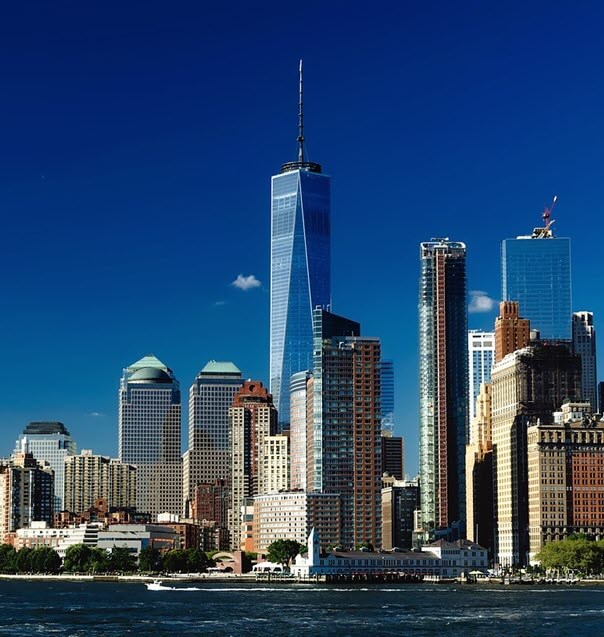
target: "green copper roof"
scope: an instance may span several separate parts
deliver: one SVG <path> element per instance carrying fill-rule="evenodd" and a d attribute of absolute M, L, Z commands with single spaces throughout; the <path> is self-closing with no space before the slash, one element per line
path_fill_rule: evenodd
<path fill-rule="evenodd" d="M 152 367 L 145 367 L 139 369 L 132 374 L 128 380 L 132 382 L 159 383 L 171 383 L 172 381 L 171 377 L 166 371 Z"/>
<path fill-rule="evenodd" d="M 235 374 L 241 377 L 241 372 L 232 362 L 226 361 L 216 361 L 212 360 L 207 363 L 203 368 L 199 374 L 228 374 L 230 375 Z"/>
<path fill-rule="evenodd" d="M 152 354 L 149 354 L 126 368 L 130 371 L 133 371 L 144 368 L 154 368 L 159 369 L 165 371 L 171 371 L 165 364 Z"/>

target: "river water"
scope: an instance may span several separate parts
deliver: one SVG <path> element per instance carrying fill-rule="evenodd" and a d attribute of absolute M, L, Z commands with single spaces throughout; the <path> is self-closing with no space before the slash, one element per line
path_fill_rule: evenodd
<path fill-rule="evenodd" d="M 299 585 L 207 583 L 192 585 L 197 590 L 148 592 L 144 584 L 0 581 L 0 635 L 66 635 L 88 637 L 100 636 L 107 637 L 128 635 L 185 637 L 191 635 L 267 637 L 272 636 L 332 636 L 345 637 L 462 635 L 466 637 L 491 636 L 598 637 L 604 635 L 604 587 L 526 586 L 522 587 L 438 585 Z"/>

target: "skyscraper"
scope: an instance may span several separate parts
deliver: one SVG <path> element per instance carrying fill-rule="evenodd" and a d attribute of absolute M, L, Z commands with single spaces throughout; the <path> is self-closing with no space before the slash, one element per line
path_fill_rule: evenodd
<path fill-rule="evenodd" d="M 45 421 L 41 422 L 32 422 L 27 425 L 16 443 L 15 453 L 19 452 L 25 441 L 29 451 L 36 460 L 48 462 L 54 473 L 54 499 L 53 508 L 56 513 L 62 511 L 64 506 L 65 472 L 65 457 L 76 453 L 76 444 L 63 423 L 56 421 Z"/>
<path fill-rule="evenodd" d="M 511 353 L 494 365 L 492 376 L 492 427 L 494 499 L 496 526 L 496 559 L 503 566 L 526 565 L 528 553 L 528 515 L 527 430 L 530 425 L 551 422 L 554 413 L 566 399 L 577 400 L 581 393 L 581 362 L 579 356 L 572 353 L 567 345 L 542 341 L 533 341 L 528 347 Z"/>
<path fill-rule="evenodd" d="M 378 547 L 381 542 L 381 488 L 382 466 L 381 431 L 381 348 L 379 338 L 359 337 L 359 324 L 316 308 L 314 317 L 315 335 L 314 373 L 310 395 L 313 401 L 312 420 L 312 443 L 309 447 L 307 490 L 341 494 L 342 543 L 350 548 L 367 541 Z"/>
<path fill-rule="evenodd" d="M 508 354 L 529 345 L 530 335 L 530 321 L 519 316 L 519 304 L 515 301 L 504 301 L 500 303 L 500 313 L 495 322 L 495 363 L 501 360 Z"/>
<path fill-rule="evenodd" d="M 271 396 L 259 381 L 247 380 L 234 397 L 232 405 L 229 410 L 231 455 L 231 498 L 229 516 L 229 529 L 231 537 L 231 546 L 238 550 L 242 543 L 241 512 L 248 499 L 265 492 L 266 478 L 262 470 L 262 462 L 265 455 L 266 439 L 277 432 L 277 415 Z"/>
<path fill-rule="evenodd" d="M 384 359 L 381 364 L 381 389 L 382 395 L 381 399 L 382 421 L 382 435 L 388 436 L 392 436 L 394 432 L 395 416 L 394 417 L 395 405 L 394 372 L 394 365 L 392 360 Z"/>
<path fill-rule="evenodd" d="M 151 353 L 124 369 L 119 392 L 119 459 L 124 463 L 133 464 L 137 466 L 136 489 L 136 507 L 139 512 L 148 513 L 154 517 L 163 512 L 182 514 L 181 414 L 181 396 L 178 381 L 171 370 Z"/>
<path fill-rule="evenodd" d="M 183 498 L 190 502 L 196 485 L 202 483 L 213 483 L 217 480 L 230 480 L 231 465 L 230 461 L 229 410 L 235 395 L 243 384 L 242 373 L 232 362 L 209 361 L 198 374 L 190 388 L 189 397 L 189 446 L 183 457 Z"/>
<path fill-rule="evenodd" d="M 593 313 L 585 311 L 572 313 L 572 329 L 573 351 L 581 356 L 582 368 L 582 398 L 590 402 L 593 414 L 598 411 L 597 388 L 596 341 L 596 336 L 593 319 Z"/>
<path fill-rule="evenodd" d="M 312 418 L 312 413 L 309 414 L 308 387 L 312 374 L 308 371 L 301 371 L 291 376 L 290 391 L 291 401 L 290 408 L 290 482 L 292 490 L 307 490 L 307 451 L 309 436 L 308 425 Z"/>
<path fill-rule="evenodd" d="M 485 332 L 477 330 L 469 330 L 468 335 L 469 386 L 469 413 L 470 421 L 476 414 L 475 403 L 482 383 L 489 383 L 491 378 L 491 369 L 494 362 L 495 348 L 495 334 L 492 332 Z"/>
<path fill-rule="evenodd" d="M 434 239 L 420 245 L 421 268 L 419 297 L 420 393 L 420 473 L 422 525 L 429 536 L 433 529 L 447 529 L 459 522 L 460 533 L 464 534 L 465 514 L 465 447 L 468 436 L 468 382 L 466 248 L 464 244 L 443 239 Z"/>
<path fill-rule="evenodd" d="M 331 302 L 330 247 L 330 178 L 323 174 L 320 164 L 307 161 L 304 150 L 302 67 L 300 62 L 298 160 L 283 164 L 279 175 L 272 176 L 271 186 L 271 271 L 270 294 L 270 388 L 278 411 L 280 428 L 287 428 L 289 423 L 289 385 L 292 374 L 312 368 L 312 354 L 313 338 L 312 313 L 315 307 L 327 308 Z"/>
<path fill-rule="evenodd" d="M 523 318 L 530 320 L 531 328 L 538 330 L 541 339 L 554 340 L 571 340 L 571 283 L 570 238 L 555 238 L 551 230 L 550 209 L 545 209 L 544 216 L 544 227 L 535 228 L 532 234 L 504 240 L 502 244 L 502 297 L 504 301 L 518 301 Z"/>

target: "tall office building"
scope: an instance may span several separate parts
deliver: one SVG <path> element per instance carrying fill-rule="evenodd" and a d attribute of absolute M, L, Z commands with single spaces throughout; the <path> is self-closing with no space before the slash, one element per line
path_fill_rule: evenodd
<path fill-rule="evenodd" d="M 404 442 L 402 437 L 394 436 L 382 435 L 381 441 L 382 453 L 382 469 L 383 473 L 393 477 L 398 480 L 403 480 L 404 476 Z"/>
<path fill-rule="evenodd" d="M 526 565 L 528 558 L 528 488 L 527 465 L 527 430 L 530 425 L 551 422 L 554 414 L 566 398 L 576 401 L 581 396 L 581 362 L 579 356 L 572 353 L 567 345 L 543 341 L 533 341 L 530 346 L 511 353 L 494 365 L 492 376 L 492 428 L 496 554 L 496 561 L 503 566 Z"/>
<path fill-rule="evenodd" d="M 383 488 L 381 493 L 382 503 L 382 549 L 391 550 L 396 547 L 401 548 L 411 548 L 414 528 L 414 514 L 419 506 L 419 480 L 394 480 L 391 485 Z"/>
<path fill-rule="evenodd" d="M 530 320 L 519 317 L 519 304 L 515 301 L 504 301 L 500 303 L 500 313 L 495 322 L 495 363 L 501 360 L 508 354 L 517 350 L 525 347 L 529 344 L 530 336 Z"/>
<path fill-rule="evenodd" d="M 27 449 L 27 442 L 23 441 L 21 450 L 13 454 L 10 459 L 0 461 L 0 544 L 8 541 L 7 534 L 14 533 L 17 529 L 29 527 L 35 521 L 45 522 L 52 527 L 53 515 L 54 489 L 53 471 L 48 463 L 37 461 Z"/>
<path fill-rule="evenodd" d="M 79 455 L 73 455 L 65 457 L 65 510 L 75 514 L 80 514 L 92 508 L 97 500 L 101 498 L 105 501 L 108 509 L 136 509 L 136 467 L 132 465 L 104 456 L 93 454 L 91 450 L 83 450 Z"/>
<path fill-rule="evenodd" d="M 189 446 L 183 457 L 183 496 L 186 502 L 191 501 L 195 486 L 201 483 L 213 483 L 217 480 L 229 480 L 231 471 L 230 454 L 230 434 L 229 411 L 235 395 L 243 385 L 242 373 L 232 362 L 212 361 L 208 362 L 198 374 L 190 388 L 189 397 Z"/>
<path fill-rule="evenodd" d="M 27 425 L 16 442 L 15 453 L 18 453 L 26 440 L 28 450 L 36 460 L 48 462 L 54 473 L 54 512 L 63 511 L 64 500 L 65 457 L 76 453 L 76 444 L 63 423 L 56 421 L 43 421 L 41 422 L 32 422 Z"/>
<path fill-rule="evenodd" d="M 543 227 L 534 228 L 533 234 L 504 240 L 502 244 L 502 300 L 507 301 L 518 301 L 523 318 L 531 321 L 531 327 L 539 331 L 541 339 L 552 340 L 571 340 L 571 281 L 570 238 L 555 238 L 551 230 L 550 209 L 546 209 L 543 216 L 545 222 Z"/>
<path fill-rule="evenodd" d="M 494 332 L 486 332 L 478 330 L 469 330 L 468 335 L 469 389 L 469 413 L 470 423 L 476 412 L 476 400 L 482 383 L 489 383 L 491 378 L 491 370 L 495 357 L 495 336 Z"/>
<path fill-rule="evenodd" d="M 387 436 L 391 436 L 394 434 L 395 414 L 394 364 L 392 360 L 382 360 L 381 373 L 381 380 L 382 396 L 381 400 L 382 420 L 382 435 Z"/>
<path fill-rule="evenodd" d="M 161 513 L 182 514 L 181 414 L 181 395 L 178 381 L 171 370 L 153 355 L 148 355 L 124 369 L 119 392 L 119 459 L 124 463 L 137 465 L 136 507 L 139 512 L 150 514 L 154 520 Z"/>
<path fill-rule="evenodd" d="M 300 62 L 298 160 L 283 164 L 280 174 L 272 177 L 271 188 L 271 270 L 270 293 L 270 387 L 279 415 L 280 428 L 288 428 L 290 420 L 289 387 L 291 377 L 294 373 L 312 368 L 313 327 L 312 312 L 317 306 L 327 309 L 331 302 L 330 245 L 330 178 L 322 173 L 320 164 L 307 161 L 305 157 L 302 106 L 302 67 Z"/>
<path fill-rule="evenodd" d="M 466 521 L 467 539 L 477 543 L 487 549 L 492 557 L 494 545 L 493 461 L 492 432 L 492 409 L 491 404 L 492 388 L 490 384 L 482 383 L 480 387 L 475 406 L 475 414 L 471 421 L 469 443 L 466 448 Z"/>
<path fill-rule="evenodd" d="M 443 239 L 434 239 L 421 244 L 420 253 L 421 267 L 419 301 L 420 387 L 420 473 L 422 524 L 425 533 L 430 536 L 435 529 L 451 529 L 455 524 L 463 537 L 465 520 L 465 447 L 468 436 L 468 366 L 466 268 L 466 248 L 464 244 Z"/>
<path fill-rule="evenodd" d="M 265 477 L 261 467 L 265 453 L 266 438 L 277 434 L 277 413 L 273 403 L 272 396 L 260 382 L 247 380 L 234 397 L 232 405 L 229 410 L 231 454 L 231 477 L 230 486 L 231 492 L 229 516 L 229 529 L 231 537 L 231 546 L 238 550 L 242 544 L 242 512 L 247 505 L 247 501 L 254 496 L 265 492 Z"/>
<path fill-rule="evenodd" d="M 290 391 L 290 485 L 291 491 L 300 490 L 306 490 L 307 484 L 307 458 L 308 436 L 308 423 L 312 421 L 312 411 L 309 415 L 309 405 L 308 396 L 309 382 L 312 376 L 310 371 L 301 371 L 291 376 Z"/>
<path fill-rule="evenodd" d="M 311 433 L 312 437 L 307 464 L 309 469 L 308 490 L 341 494 L 341 503 L 342 544 L 350 548 L 367 541 L 378 547 L 381 543 L 381 480 L 382 474 L 381 423 L 381 351 L 379 338 L 359 337 L 359 324 L 319 309 L 314 312 L 315 346 L 312 388 L 309 394 L 313 401 Z"/>
<path fill-rule="evenodd" d="M 572 333 L 573 351 L 581 356 L 582 368 L 582 389 L 583 393 L 582 398 L 588 400 L 594 413 L 598 412 L 597 385 L 596 344 L 596 336 L 593 319 L 593 313 L 585 311 L 572 313 Z"/>

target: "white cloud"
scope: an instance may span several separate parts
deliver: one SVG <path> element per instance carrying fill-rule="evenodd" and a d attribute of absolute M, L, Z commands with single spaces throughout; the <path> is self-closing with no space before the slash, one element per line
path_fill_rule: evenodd
<path fill-rule="evenodd" d="M 94 411 L 93 411 L 89 413 L 89 416 L 94 417 L 104 417 L 104 414 L 100 412 Z"/>
<path fill-rule="evenodd" d="M 230 284 L 233 286 L 244 291 L 251 289 L 256 288 L 261 286 L 261 282 L 252 274 L 248 276 L 244 276 L 240 273 L 235 280 Z"/>
<path fill-rule="evenodd" d="M 220 307 L 225 305 L 227 303 L 223 300 L 217 300 L 219 301 L 215 301 L 211 304 L 212 306 L 213 307 Z"/>
<path fill-rule="evenodd" d="M 496 307 L 497 301 L 488 296 L 486 292 L 478 290 L 469 290 L 470 301 L 468 309 L 469 313 L 483 313 L 492 311 Z"/>

